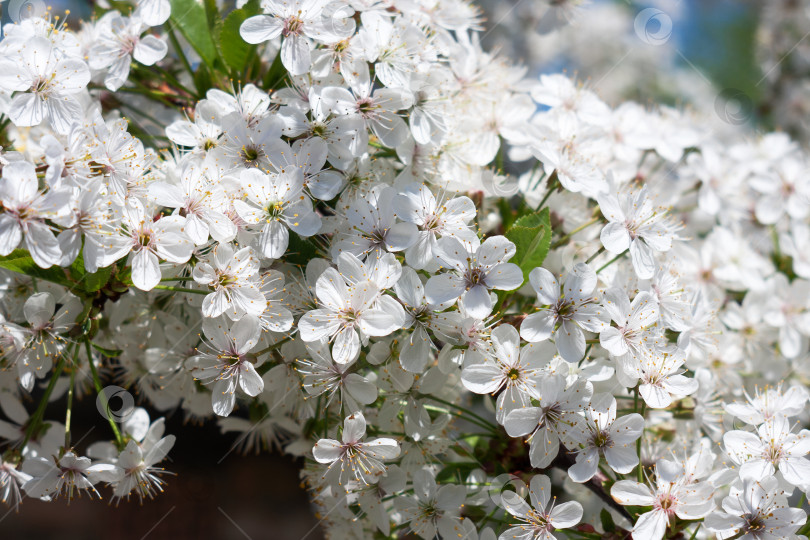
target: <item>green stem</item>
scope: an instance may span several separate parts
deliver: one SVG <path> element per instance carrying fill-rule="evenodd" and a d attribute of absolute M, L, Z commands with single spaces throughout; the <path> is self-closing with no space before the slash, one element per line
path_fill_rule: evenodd
<path fill-rule="evenodd" d="M 702 522 L 698 522 L 696 527 L 691 536 L 690 535 L 690 540 L 695 540 L 695 539 L 700 528 L 701 528 Z"/>
<path fill-rule="evenodd" d="M 481 427 L 486 427 L 496 433 L 498 428 L 493 424 L 486 419 L 467 409 L 458 405 L 452 403 L 448 401 L 441 399 L 431 395 L 423 395 L 428 399 L 444 404 L 444 405 L 460 411 L 467 414 L 476 419 L 485 425 Z"/>
<path fill-rule="evenodd" d="M 605 247 L 603 245 L 599 250 L 589 257 L 585 262 L 585 264 L 589 264 L 597 257 L 605 251 Z"/>
<path fill-rule="evenodd" d="M 287 342 L 292 340 L 291 335 L 277 342 L 260 351 L 256 353 L 253 353 L 257 358 L 262 355 L 273 351 L 277 349 L 282 345 Z"/>
<path fill-rule="evenodd" d="M 194 72 L 177 38 L 173 28 L 170 25 L 168 28 L 168 35 L 171 42 L 175 50 L 183 65 L 188 72 L 194 82 Z M 197 89 L 197 96 L 199 97 L 200 93 L 200 89 L 196 87 L 196 81 L 195 84 L 195 88 Z"/>
<path fill-rule="evenodd" d="M 464 415 L 462 410 L 451 410 L 433 405 L 425 404 L 424 406 L 427 411 L 435 411 L 443 414 L 447 414 L 461 419 L 481 428 L 486 431 L 488 435 L 495 437 L 499 436 L 497 432 L 493 430 L 490 426 L 472 417 Z"/>
<path fill-rule="evenodd" d="M 181 281 L 194 281 L 194 277 L 164 277 L 166 278 L 161 278 L 160 282 Z"/>
<path fill-rule="evenodd" d="M 775 226 L 771 224 L 770 229 L 771 235 L 774 246 L 774 254 L 777 259 L 781 258 L 781 254 L 779 238 L 777 230 Z"/>
<path fill-rule="evenodd" d="M 162 122 L 155 118 L 151 115 L 142 111 L 142 110 L 132 106 L 127 103 L 123 102 L 119 102 L 121 106 L 134 113 L 151 122 L 157 126 L 165 127 L 165 122 Z M 150 134 L 150 138 L 151 137 L 158 140 L 167 141 L 171 140 L 168 137 Z"/>
<path fill-rule="evenodd" d="M 182 91 L 192 98 L 196 98 L 196 92 L 189 89 L 184 85 L 170 72 L 166 69 L 162 67 L 156 65 L 157 69 L 168 78 L 170 83 L 176 87 L 177 89 Z"/>
<path fill-rule="evenodd" d="M 558 240 L 550 249 L 552 250 L 563 245 L 565 241 L 569 239 L 579 232 L 601 220 L 599 217 L 596 217 L 591 220 L 581 225 L 565 235 Z"/>
<path fill-rule="evenodd" d="M 554 190 L 557 186 L 558 180 L 556 169 L 551 175 L 548 180 L 548 184 L 546 192 L 544 196 L 537 207 L 537 211 L 541 210 L 544 205 Z"/>
<path fill-rule="evenodd" d="M 485 516 L 482 519 L 478 524 L 479 529 L 481 529 L 487 523 L 491 520 L 493 520 L 495 514 L 500 508 L 500 506 L 496 505 L 495 505 L 491 511 Z"/>
<path fill-rule="evenodd" d="M 132 81 L 140 86 L 136 87 L 123 87 L 118 89 L 117 92 L 139 94 L 159 102 L 168 107 L 173 107 L 173 105 L 166 99 L 178 97 L 155 89 L 151 89 L 136 81 Z M 106 90 L 106 87 L 95 87 L 98 89 Z"/>
<path fill-rule="evenodd" d="M 65 364 L 65 355 L 60 355 L 59 361 L 55 367 L 48 385 L 41 399 L 36 410 L 29 420 L 21 447 L 24 448 L 36 431 L 40 428 L 45 409 L 46 408 L 56 383 L 64 368 Z"/>
<path fill-rule="evenodd" d="M 65 425 L 65 443 L 64 448 L 66 452 L 70 449 L 71 437 L 71 425 L 75 378 L 75 372 L 77 365 L 76 360 L 78 356 L 79 347 L 77 345 L 73 364 L 70 371 L 70 379 L 67 398 L 67 405 Z"/>
<path fill-rule="evenodd" d="M 609 261 L 599 268 L 596 272 L 597 274 L 624 256 L 624 252 L 622 252 Z"/>
<path fill-rule="evenodd" d="M 644 467 L 642 461 L 641 450 L 643 434 L 643 429 L 642 433 L 639 437 L 636 442 L 636 447 L 638 459 L 639 461 L 637 475 L 637 480 L 639 483 L 643 483 L 644 479 L 643 471 Z M 646 414 L 646 403 L 642 401 L 641 406 L 641 415 L 643 419 Z M 638 392 L 638 387 L 635 391 Z"/>
<path fill-rule="evenodd" d="M 101 382 L 92 359 L 92 354 L 91 345 L 89 340 L 85 340 L 85 345 L 94 386 L 103 404 L 105 411 L 108 411 L 108 403 L 102 388 Z M 114 434 L 119 451 L 124 448 L 124 441 L 119 429 L 112 417 L 108 413 L 107 419 Z"/>
<path fill-rule="evenodd" d="M 181 292 L 197 294 L 208 295 L 211 291 L 207 291 L 194 289 L 178 287 L 157 285 L 153 289 L 159 290 L 163 290 L 177 292 Z"/>
<path fill-rule="evenodd" d="M 640 173 L 640 170 L 646 160 L 646 159 L 652 152 L 649 150 L 645 150 L 642 155 L 638 163 L 636 168 Z"/>

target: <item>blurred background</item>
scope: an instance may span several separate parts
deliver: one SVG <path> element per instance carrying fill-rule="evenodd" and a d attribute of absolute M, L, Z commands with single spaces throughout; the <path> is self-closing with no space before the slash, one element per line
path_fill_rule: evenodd
<path fill-rule="evenodd" d="M 190 540 L 249 540 L 320 540 L 323 536 L 304 490 L 299 483 L 298 472 L 303 464 L 280 454 L 244 455 L 230 448 L 236 437 L 222 435 L 213 422 L 202 426 L 184 424 L 182 412 L 166 414 L 166 433 L 181 434 L 163 466 L 175 475 L 166 477 L 167 489 L 154 499 L 139 504 L 137 496 L 113 506 L 106 500 L 90 499 L 84 494 L 68 503 L 65 499 L 50 503 L 26 498 L 16 513 L 5 505 L 0 506 L 0 537 L 4 540 Z M 74 445 L 80 446 L 109 437 L 109 427 L 96 409 L 94 396 L 86 396 L 74 405 Z M 57 401 L 46 413 L 45 418 L 56 418 L 64 414 L 64 403 Z M 111 402 L 113 410 L 119 405 Z M 110 490 L 101 490 L 108 496 Z"/>
<path fill-rule="evenodd" d="M 630 99 L 645 103 L 661 102 L 680 107 L 712 106 L 721 120 L 733 124 L 749 123 L 762 129 L 781 128 L 805 143 L 810 135 L 807 112 L 810 107 L 810 20 L 807 8 L 810 0 L 660 0 L 640 3 L 622 0 L 484 0 L 480 3 L 486 20 L 482 40 L 486 49 L 495 49 L 512 61 L 524 64 L 530 75 L 566 71 L 614 105 Z M 229 449 L 235 437 L 221 435 L 215 425 L 183 426 L 182 413 L 167 416 L 167 433 L 183 433 L 171 453 L 167 468 L 177 475 L 170 478 L 166 492 L 140 506 L 136 499 L 109 507 L 107 501 L 80 499 L 52 504 L 26 500 L 17 513 L 4 509 L 0 519 L 0 539 L 97 539 L 269 539 L 316 540 L 323 536 L 297 476 L 302 464 L 282 455 L 243 456 Z M 92 401 L 85 398 L 76 411 L 76 432 L 96 441 L 106 428 Z M 94 11 L 92 3 L 82 0 L 51 0 L 52 14 L 70 11 L 69 23 L 75 28 Z M 8 23 L 7 10 L 3 9 L 3 23 Z"/>

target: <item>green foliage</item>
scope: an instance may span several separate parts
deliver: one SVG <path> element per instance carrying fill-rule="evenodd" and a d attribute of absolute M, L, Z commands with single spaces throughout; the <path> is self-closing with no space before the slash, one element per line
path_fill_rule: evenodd
<path fill-rule="evenodd" d="M 549 209 L 545 207 L 543 210 L 518 218 L 506 232 L 505 236 L 516 245 L 516 255 L 509 261 L 518 265 L 523 272 L 524 280 L 528 279 L 529 272 L 536 267 L 541 266 L 549 250 L 552 232 Z"/>
<path fill-rule="evenodd" d="M 249 44 L 242 39 L 239 31 L 242 24 L 246 19 L 260 13 L 259 0 L 251 0 L 243 7 L 233 11 L 223 20 L 219 21 L 215 28 L 215 38 L 220 57 L 225 65 L 237 76 L 245 71 L 246 67 L 255 54 L 256 46 Z"/>
<path fill-rule="evenodd" d="M 84 292 L 93 293 L 103 288 L 109 280 L 112 272 L 112 266 L 105 268 L 98 269 L 95 273 L 86 273 L 82 252 L 80 251 L 78 257 L 70 267 L 69 271 L 71 278 L 77 281 Z"/>
<path fill-rule="evenodd" d="M 281 61 L 281 56 L 279 52 L 270 68 L 263 79 L 263 84 L 265 89 L 268 90 L 279 88 L 286 77 L 287 72 Z"/>
<path fill-rule="evenodd" d="M 122 350 L 114 349 L 110 349 L 102 347 L 94 342 L 91 342 L 91 346 L 105 356 L 111 358 L 119 357 L 123 352 Z"/>
<path fill-rule="evenodd" d="M 604 532 L 611 533 L 616 531 L 616 526 L 612 516 L 607 509 L 602 509 L 600 513 L 600 519 Z"/>
<path fill-rule="evenodd" d="M 27 250 L 20 249 L 16 249 L 9 254 L 0 258 L 0 267 L 4 268 L 8 270 L 29 276 L 33 278 L 47 281 L 71 288 L 74 284 L 69 277 L 68 273 L 65 269 L 58 267 L 53 267 L 45 269 L 38 267 L 29 254 Z"/>
<path fill-rule="evenodd" d="M 213 41 L 209 21 L 209 17 L 204 6 L 195 0 L 171 0 L 171 24 L 179 29 L 181 33 L 207 66 L 213 69 L 217 56 L 217 51 Z"/>
<path fill-rule="evenodd" d="M 302 238 L 296 234 L 291 233 L 289 239 L 289 244 L 288 249 L 285 255 L 285 261 L 298 266 L 305 267 L 309 261 L 320 256 L 318 252 L 318 248 L 312 240 L 307 238 Z"/>
<path fill-rule="evenodd" d="M 100 269 L 94 273 L 86 272 L 83 259 L 81 253 L 75 262 L 68 269 L 55 266 L 45 269 L 38 267 L 27 251 L 22 249 L 17 249 L 10 254 L 0 258 L 0 267 L 34 278 L 54 283 L 66 287 L 75 294 L 81 296 L 91 296 L 105 286 L 109 280 L 112 270 L 111 268 Z"/>

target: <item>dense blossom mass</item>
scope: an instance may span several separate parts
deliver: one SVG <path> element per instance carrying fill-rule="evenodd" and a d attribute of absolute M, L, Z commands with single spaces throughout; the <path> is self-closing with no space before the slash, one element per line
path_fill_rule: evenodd
<path fill-rule="evenodd" d="M 49 12 L 13 13 L 0 44 L 0 498 L 14 508 L 25 498 L 69 499 L 81 492 L 114 500 L 152 498 L 173 487 L 163 467 L 175 441 L 161 416 L 177 409 L 189 420 L 214 422 L 245 451 L 278 450 L 302 458 L 300 474 L 327 534 L 334 538 L 551 539 L 560 538 L 802 539 L 809 530 L 804 504 L 810 485 L 810 422 L 810 183 L 808 155 L 783 132 L 763 133 L 681 109 L 628 102 L 608 106 L 591 87 L 563 74 L 533 75 L 480 44 L 483 18 L 467 0 L 247 0 L 226 14 L 213 2 L 142 0 L 126 13 L 108 9 L 78 26 Z M 81 399 L 96 399 L 106 439 L 90 442 L 71 437 L 71 411 Z M 135 397 L 139 406 L 112 407 L 112 396 Z M 65 418 L 51 417 L 49 401 L 64 404 Z"/>

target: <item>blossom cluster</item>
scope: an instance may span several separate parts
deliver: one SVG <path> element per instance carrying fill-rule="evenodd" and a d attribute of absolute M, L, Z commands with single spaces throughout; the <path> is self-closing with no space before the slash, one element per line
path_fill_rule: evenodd
<path fill-rule="evenodd" d="M 587 86 L 561 73 L 529 77 L 525 69 L 482 48 L 480 12 L 465 0 L 250 0 L 225 16 L 213 2 L 141 0 L 128 15 L 112 9 L 75 29 L 46 12 L 6 25 L 0 47 L 0 308 L 0 411 L 0 499 L 15 507 L 24 496 L 50 500 L 109 487 L 113 499 L 152 498 L 168 487 L 162 466 L 175 441 L 159 415 L 178 410 L 191 422 L 213 421 L 245 451 L 278 450 L 303 459 L 302 477 L 327 533 L 333 538 L 423 537 L 487 539 L 620 538 L 796 538 L 810 530 L 802 503 L 810 488 L 810 431 L 806 430 L 810 355 L 810 156 L 785 134 L 703 129 L 711 120 L 685 110 L 627 102 L 611 107 Z M 73 400 L 95 396 L 111 437 L 76 449 L 70 433 Z M 110 387 L 136 394 L 140 404 L 122 413 L 109 407 Z M 65 421 L 45 418 L 45 404 L 65 399 Z"/>

